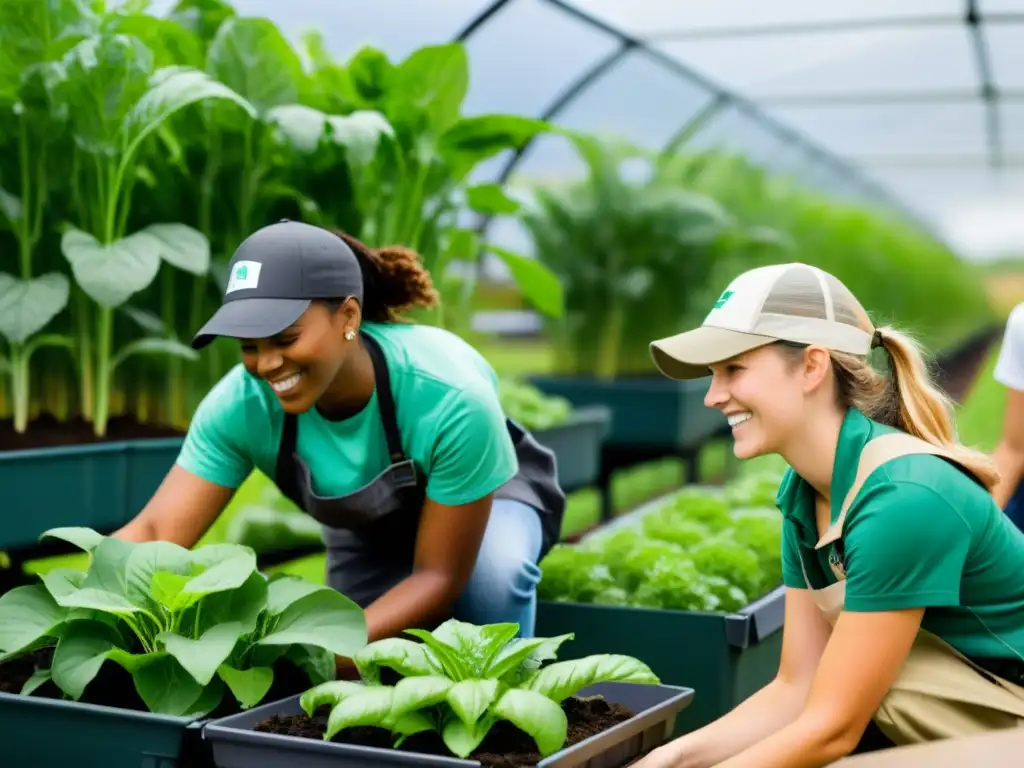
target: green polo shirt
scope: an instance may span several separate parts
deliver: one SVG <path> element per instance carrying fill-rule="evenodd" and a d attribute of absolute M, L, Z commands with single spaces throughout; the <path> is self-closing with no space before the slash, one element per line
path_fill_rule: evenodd
<path fill-rule="evenodd" d="M 852 611 L 882 611 L 926 607 L 922 626 L 970 657 L 1024 657 L 1024 536 L 1002 512 L 987 491 L 956 466 L 933 455 L 910 455 L 891 460 L 870 475 L 846 515 L 843 532 L 846 580 L 845 610 Z M 838 556 L 834 543 L 815 550 L 817 539 L 812 488 L 790 468 L 780 486 L 776 500 L 783 515 L 783 573 L 786 586 L 806 588 L 799 557 L 803 556 L 811 589 L 836 583 L 828 558 Z M 841 428 L 831 486 L 831 519 L 834 524 L 846 494 L 855 479 L 860 454 L 868 440 L 894 430 L 871 420 L 855 409 L 849 409 Z"/>

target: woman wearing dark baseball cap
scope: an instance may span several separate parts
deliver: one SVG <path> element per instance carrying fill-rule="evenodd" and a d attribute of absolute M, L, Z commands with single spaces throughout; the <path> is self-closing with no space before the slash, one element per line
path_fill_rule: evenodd
<path fill-rule="evenodd" d="M 115 535 L 132 540 L 167 540 L 191 548 L 201 537 L 255 467 L 271 478 L 289 499 L 322 524 L 327 553 L 327 583 L 366 608 L 369 640 L 396 635 L 406 628 L 430 626 L 452 616 L 475 623 L 518 622 L 523 636 L 533 635 L 539 560 L 557 540 L 566 499 L 557 482 L 553 454 L 506 417 L 498 401 L 496 374 L 482 356 L 459 337 L 440 328 L 397 321 L 399 312 L 436 303 L 432 281 L 415 254 L 398 246 L 374 251 L 350 236 L 298 222 L 283 221 L 255 231 L 234 253 L 222 306 L 197 334 L 192 345 L 198 349 L 219 336 L 238 338 L 243 360 L 212 389 L 197 409 L 175 467 L 141 513 Z"/>

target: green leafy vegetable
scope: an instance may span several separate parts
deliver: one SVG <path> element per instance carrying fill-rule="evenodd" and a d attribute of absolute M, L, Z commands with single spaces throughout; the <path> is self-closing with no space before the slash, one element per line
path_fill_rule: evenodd
<path fill-rule="evenodd" d="M 45 647 L 55 647 L 50 678 L 70 699 L 79 700 L 107 661 L 119 664 L 132 675 L 137 693 L 152 712 L 174 715 L 206 714 L 219 706 L 226 688 L 244 709 L 257 704 L 270 689 L 277 660 L 287 658 L 306 671 L 313 685 L 333 679 L 335 656 L 353 656 L 366 645 L 366 622 L 361 608 L 335 590 L 287 576 L 268 579 L 257 571 L 255 553 L 246 547 L 229 544 L 210 545 L 191 551 L 169 542 L 134 543 L 100 535 L 88 528 L 60 528 L 43 534 L 71 542 L 91 554 L 87 572 L 56 568 L 43 576 L 41 583 L 16 588 L 0 598 L 0 662 Z M 21 691 L 28 695 L 40 681 L 33 678 Z"/>
<path fill-rule="evenodd" d="M 311 688 L 301 698 L 302 709 L 311 716 L 322 706 L 331 707 L 323 739 L 329 740 L 343 729 L 364 724 L 391 730 L 396 747 L 412 734 L 431 730 L 440 734 L 450 752 L 464 759 L 475 750 L 498 721 L 509 721 L 534 739 L 541 754 L 547 756 L 564 747 L 568 723 L 560 702 L 592 684 L 604 681 L 659 683 L 659 679 L 645 664 L 631 657 L 609 654 L 543 665 L 556 657 L 559 646 L 573 635 L 550 638 L 517 638 L 519 626 L 511 622 L 478 626 L 450 619 L 431 632 L 412 628 L 406 633 L 420 639 L 420 643 L 396 637 L 369 644 L 354 657 L 363 682 L 331 681 Z M 380 683 L 380 668 L 388 667 L 403 677 L 393 686 Z"/>

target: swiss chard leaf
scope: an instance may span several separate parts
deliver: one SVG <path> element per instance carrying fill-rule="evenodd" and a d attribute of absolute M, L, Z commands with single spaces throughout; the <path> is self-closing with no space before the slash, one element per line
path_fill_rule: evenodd
<path fill-rule="evenodd" d="M 524 683 L 522 688 L 542 694 L 552 700 L 558 702 L 576 694 L 581 689 L 599 681 L 611 681 L 654 684 L 660 680 L 646 664 L 630 656 L 610 654 L 600 654 L 586 657 L 582 659 L 557 662 L 541 669 Z"/>

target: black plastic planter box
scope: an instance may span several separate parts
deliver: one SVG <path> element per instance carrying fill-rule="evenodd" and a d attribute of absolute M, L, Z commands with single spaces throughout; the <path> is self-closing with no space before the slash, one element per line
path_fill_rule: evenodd
<path fill-rule="evenodd" d="M 53 527 L 70 526 L 87 526 L 102 532 L 112 532 L 127 522 L 143 508 L 176 460 L 184 438 L 155 438 L 6 452 L 0 453 L 0 505 L 4 522 L 0 529 L 0 550 L 21 550 L 35 547 L 42 532 Z"/>
<path fill-rule="evenodd" d="M 703 402 L 709 386 L 709 379 L 678 381 L 654 375 L 620 378 L 607 380 L 583 376 L 537 376 L 530 379 L 531 383 L 545 393 L 564 397 L 578 408 L 600 405 L 611 410 L 611 424 L 606 439 L 607 444 L 618 447 L 638 446 L 648 449 L 660 447 L 667 451 L 692 449 L 698 447 L 728 424 L 720 411 L 706 407 Z"/>
<path fill-rule="evenodd" d="M 12 768 L 42 768 L 49 766 L 96 768 L 212 768 L 212 759 L 207 746 L 202 740 L 202 719 L 177 717 L 60 700 L 0 693 L 0 753 L 3 765 Z"/>
<path fill-rule="evenodd" d="M 784 588 L 780 587 L 736 614 L 719 614 L 547 601 L 538 602 L 536 635 L 548 637 L 570 632 L 575 634 L 574 640 L 560 648 L 559 659 L 577 658 L 596 653 L 613 653 L 630 655 L 643 660 L 667 684 L 695 690 L 694 702 L 676 720 L 676 734 L 686 733 L 704 725 L 724 714 L 772 680 L 777 671 L 780 658 L 784 612 Z"/>
<path fill-rule="evenodd" d="M 478 761 L 413 753 L 399 750 L 372 748 L 254 731 L 252 726 L 273 714 L 293 715 L 302 713 L 298 696 L 262 706 L 244 713 L 213 721 L 204 728 L 204 739 L 210 743 L 217 768 L 352 768 L 376 768 L 382 766 L 451 767 L 481 765 Z M 693 697 L 693 690 L 665 685 L 646 685 L 622 683 L 599 683 L 581 690 L 580 696 L 602 695 L 609 701 L 625 705 L 637 714 L 632 718 L 539 761 L 538 768 L 620 768 L 665 742 L 673 731 L 676 716 L 688 706 Z"/>
<path fill-rule="evenodd" d="M 600 470 L 602 446 L 610 427 L 611 411 L 605 406 L 589 406 L 575 410 L 569 420 L 555 427 L 534 432 L 534 437 L 543 445 L 553 450 L 556 455 L 559 484 L 567 492 L 593 485 L 597 480 Z"/>

